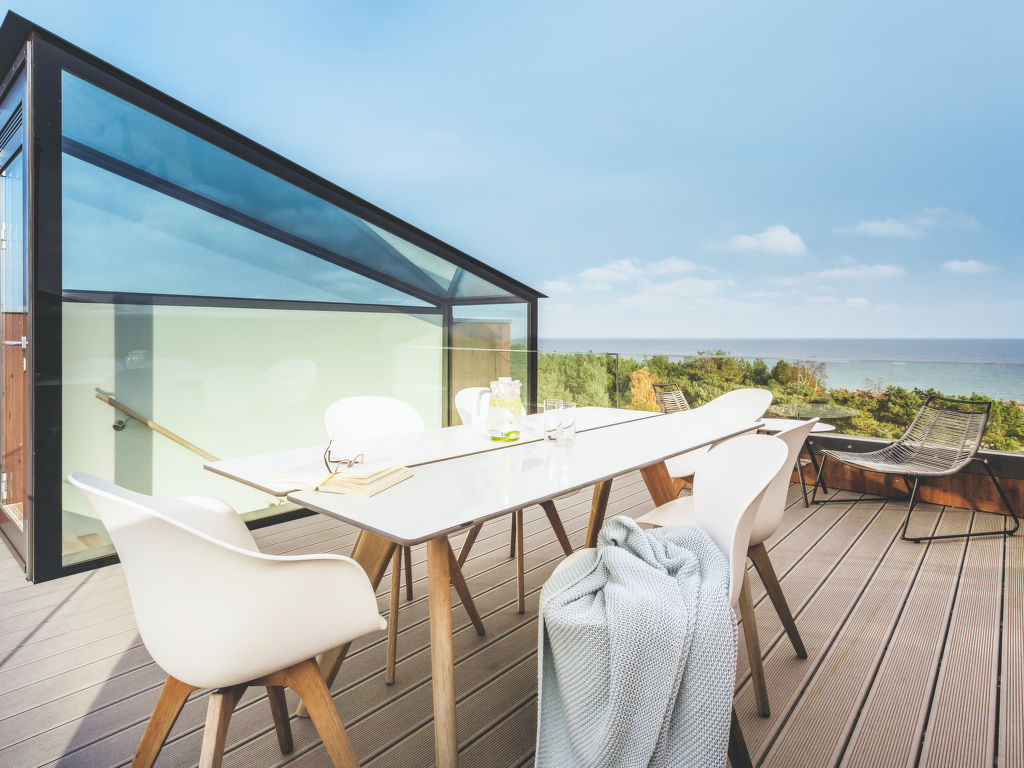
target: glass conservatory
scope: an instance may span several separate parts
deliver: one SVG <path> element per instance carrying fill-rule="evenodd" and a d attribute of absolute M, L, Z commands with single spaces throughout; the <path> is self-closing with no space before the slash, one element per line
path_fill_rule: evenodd
<path fill-rule="evenodd" d="M 538 292 L 343 190 L 10 12 L 0 29 L 0 55 L 6 76 L 0 88 L 0 288 L 4 336 L 0 390 L 3 493 L 0 534 L 35 581 L 110 562 L 115 557 L 101 524 L 64 478 L 69 471 L 86 471 L 153 495 L 209 494 L 228 499 L 253 526 L 298 513 L 276 500 L 202 470 L 205 460 L 314 444 L 323 440 L 322 412 L 338 397 L 360 394 L 391 395 L 413 404 L 431 427 L 457 420 L 451 400 L 456 390 L 507 374 L 523 380 L 531 406 L 535 401 Z"/>

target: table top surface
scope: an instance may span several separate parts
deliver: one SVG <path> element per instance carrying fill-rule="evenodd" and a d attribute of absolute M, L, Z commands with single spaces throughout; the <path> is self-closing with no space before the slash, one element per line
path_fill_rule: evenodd
<path fill-rule="evenodd" d="M 403 545 L 420 543 L 599 482 L 655 464 L 673 456 L 760 428 L 761 422 L 726 423 L 718 416 L 694 410 L 647 418 L 634 419 L 578 433 L 572 446 L 557 446 L 545 441 L 521 442 L 499 451 L 487 451 L 417 466 L 412 478 L 369 498 L 302 490 L 288 495 L 288 501 L 344 521 Z"/>
<path fill-rule="evenodd" d="M 412 467 L 469 455 L 500 450 L 543 441 L 543 413 L 525 416 L 520 440 L 513 442 L 492 441 L 486 431 L 486 425 L 481 423 L 423 430 L 403 435 L 369 439 L 335 444 L 331 450 L 333 457 L 351 457 L 361 453 L 369 460 L 379 457 L 388 457 L 405 466 Z M 289 493 L 315 486 L 328 474 L 323 459 L 327 441 L 320 445 L 205 463 L 206 469 L 275 496 L 285 496 Z M 625 422 L 662 415 L 655 412 L 596 407 L 581 407 L 577 409 L 576 431 L 583 432 Z"/>
<path fill-rule="evenodd" d="M 799 425 L 805 423 L 806 420 L 763 417 L 761 420 L 764 425 L 761 430 L 768 432 L 779 432 Z M 811 431 L 813 433 L 822 433 L 835 431 L 835 426 L 830 424 L 819 422 L 814 425 Z"/>

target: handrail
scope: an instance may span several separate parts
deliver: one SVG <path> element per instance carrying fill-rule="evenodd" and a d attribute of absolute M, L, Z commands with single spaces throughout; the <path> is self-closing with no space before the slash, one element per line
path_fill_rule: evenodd
<path fill-rule="evenodd" d="M 103 390 L 96 388 L 95 398 L 109 405 L 129 418 L 137 421 L 151 430 L 160 434 L 196 454 L 209 461 L 219 461 L 218 457 L 207 452 L 180 436 L 125 405 Z"/>

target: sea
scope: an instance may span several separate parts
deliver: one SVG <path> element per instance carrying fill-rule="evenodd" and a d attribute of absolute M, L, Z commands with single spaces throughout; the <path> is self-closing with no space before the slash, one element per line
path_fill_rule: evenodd
<path fill-rule="evenodd" d="M 541 338 L 539 344 L 540 351 L 617 353 L 637 360 L 654 354 L 681 358 L 701 352 L 722 350 L 728 356 L 752 360 L 760 357 L 770 366 L 780 359 L 824 364 L 826 383 L 829 388 L 876 389 L 892 385 L 908 388 L 933 388 L 949 395 L 970 395 L 976 393 L 997 399 L 1024 402 L 1024 339 L 903 339 L 837 338 L 833 339 L 769 338 L 749 339 L 696 338 L 674 339 L 630 338 Z"/>

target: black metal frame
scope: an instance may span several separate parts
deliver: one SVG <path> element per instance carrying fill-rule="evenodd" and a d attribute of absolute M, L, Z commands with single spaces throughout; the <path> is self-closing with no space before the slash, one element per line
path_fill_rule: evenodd
<path fill-rule="evenodd" d="M 62 302 L 109 300 L 116 304 L 138 304 L 384 312 L 441 316 L 443 349 L 442 411 L 446 424 L 452 306 L 467 304 L 523 303 L 527 305 L 528 385 L 530 408 L 535 409 L 537 380 L 538 302 L 544 295 L 334 184 L 17 15 L 9 11 L 0 28 L 0 73 L 9 73 L 23 47 L 30 46 L 26 105 L 30 316 L 30 427 L 33 443 L 29 526 L 34 526 L 28 544 L 30 577 L 41 581 L 117 562 L 114 555 L 63 566 L 60 550 L 61 519 L 62 431 Z M 505 297 L 457 297 L 458 279 L 445 291 L 434 294 L 322 248 L 252 220 L 239 223 L 432 304 L 428 307 L 323 303 L 87 291 L 63 291 L 61 240 L 61 158 L 65 143 L 61 131 L 61 70 L 68 71 L 275 176 L 437 256 L 511 294 Z M 207 207 L 213 202 L 190 199 L 196 195 L 153 178 L 142 182 L 161 185 L 161 190 Z M 259 520 L 257 526 L 293 517 L 293 512 Z M 117 164 L 114 158 L 96 158 L 108 165 Z M 88 148 L 68 146 L 72 151 L 85 152 Z"/>
<path fill-rule="evenodd" d="M 901 497 L 869 496 L 864 500 L 908 501 L 908 509 L 900 531 L 901 540 L 916 543 L 939 540 L 980 538 L 986 536 L 1012 536 L 1018 531 L 1020 523 L 1019 518 L 989 465 L 989 460 L 976 455 L 980 446 L 980 442 L 974 449 L 974 453 L 964 465 L 950 472 L 936 473 L 929 475 L 918 475 L 902 472 L 886 472 L 880 469 L 870 470 L 883 474 L 889 474 L 901 477 L 907 489 L 907 495 Z M 918 499 L 917 494 L 921 478 L 930 476 L 939 477 L 957 474 L 967 467 L 972 462 L 980 463 L 995 487 L 1013 522 L 1012 529 L 914 537 L 906 535 L 911 515 Z M 962 400 L 931 395 L 914 420 L 915 423 L 925 408 L 935 400 L 966 405 L 975 405 L 984 407 L 982 428 L 979 435 L 984 434 L 992 404 L 986 401 Z M 849 502 L 849 499 L 830 499 L 816 500 L 816 494 L 819 486 L 827 493 L 822 477 L 826 459 L 831 458 L 828 453 L 824 453 L 820 464 L 817 468 L 816 479 L 811 501 L 812 504 Z M 810 455 L 814 461 L 813 448 Z"/>

